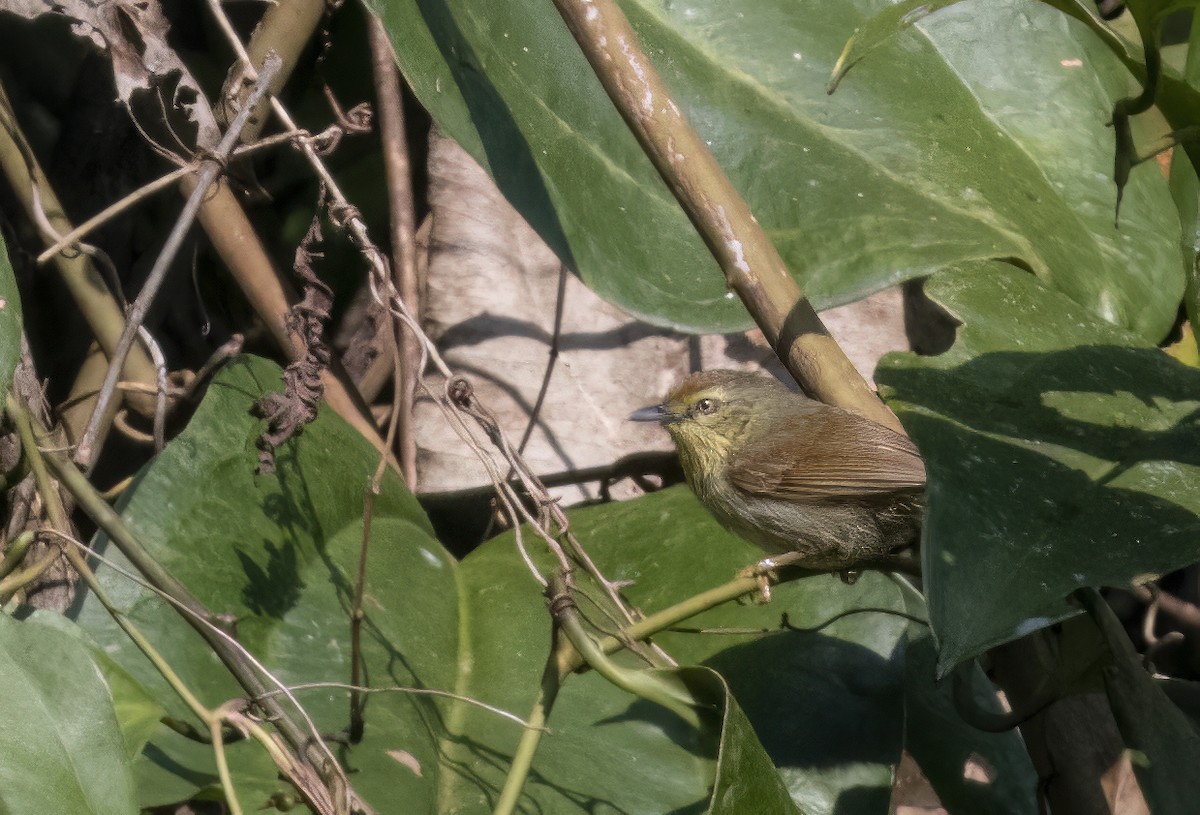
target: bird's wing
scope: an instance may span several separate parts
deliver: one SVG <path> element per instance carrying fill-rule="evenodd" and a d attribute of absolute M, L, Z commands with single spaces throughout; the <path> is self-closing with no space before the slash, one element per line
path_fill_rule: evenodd
<path fill-rule="evenodd" d="M 751 443 L 732 459 L 726 472 L 733 484 L 748 494 L 797 502 L 871 501 L 905 493 L 917 493 L 924 489 L 926 478 L 924 464 L 914 445 L 907 437 L 855 415 L 832 408 L 826 408 L 806 416 L 797 416 L 783 423 L 777 435 Z M 798 438 L 806 439 L 801 446 L 793 442 Z"/>

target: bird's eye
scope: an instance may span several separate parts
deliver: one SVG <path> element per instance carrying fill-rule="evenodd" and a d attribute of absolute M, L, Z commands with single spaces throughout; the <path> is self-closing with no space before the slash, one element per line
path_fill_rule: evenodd
<path fill-rule="evenodd" d="M 716 410 L 717 404 L 715 400 L 708 398 L 704 398 L 696 402 L 695 409 L 698 414 L 705 415 L 711 414 Z"/>

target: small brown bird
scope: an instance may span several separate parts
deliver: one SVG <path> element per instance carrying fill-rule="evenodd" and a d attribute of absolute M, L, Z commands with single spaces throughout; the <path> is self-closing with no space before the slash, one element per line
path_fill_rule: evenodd
<path fill-rule="evenodd" d="M 793 563 L 812 569 L 845 569 L 864 560 L 878 558 L 917 540 L 926 476 L 922 459 L 909 438 L 853 413 L 793 393 L 772 377 L 728 370 L 715 370 L 690 375 L 658 405 L 637 410 L 629 419 L 662 423 L 676 444 L 687 481 L 702 503 L 725 527 L 774 555 L 793 553 Z"/>

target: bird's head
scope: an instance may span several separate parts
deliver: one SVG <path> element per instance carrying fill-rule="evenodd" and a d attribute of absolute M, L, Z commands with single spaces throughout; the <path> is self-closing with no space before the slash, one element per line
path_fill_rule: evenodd
<path fill-rule="evenodd" d="M 768 411 L 772 403 L 789 393 L 784 386 L 772 378 L 758 374 L 728 370 L 712 370 L 691 375 L 670 392 L 662 403 L 637 410 L 629 418 L 635 421 L 657 421 L 669 431 L 687 468 L 690 463 L 702 469 L 723 464 L 732 452 L 744 443 L 757 417 Z"/>

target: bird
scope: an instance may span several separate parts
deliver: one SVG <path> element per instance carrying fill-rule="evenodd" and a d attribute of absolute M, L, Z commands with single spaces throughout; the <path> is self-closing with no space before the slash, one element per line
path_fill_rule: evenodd
<path fill-rule="evenodd" d="M 687 482 L 699 500 L 725 528 L 790 564 L 816 570 L 846 570 L 916 542 L 923 510 L 926 470 L 919 451 L 908 437 L 852 412 L 818 402 L 791 390 L 771 376 L 750 372 L 718 369 L 691 374 L 672 390 L 661 403 L 635 411 L 630 420 L 659 422 L 673 438 Z"/>

